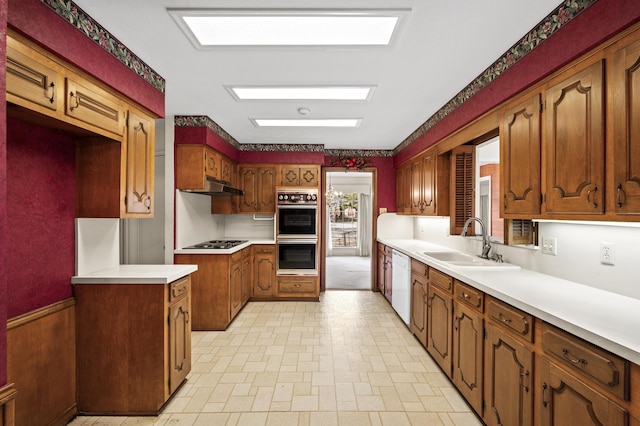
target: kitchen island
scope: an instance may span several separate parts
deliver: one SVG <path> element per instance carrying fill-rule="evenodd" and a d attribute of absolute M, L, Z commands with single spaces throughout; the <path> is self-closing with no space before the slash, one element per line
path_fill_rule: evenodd
<path fill-rule="evenodd" d="M 191 324 L 190 320 L 191 298 L 191 274 L 197 270 L 197 265 L 121 265 L 72 277 L 76 302 L 77 328 L 77 366 L 78 412 L 82 414 L 126 414 L 141 415 L 158 414 L 178 388 L 183 384 L 191 368 Z"/>

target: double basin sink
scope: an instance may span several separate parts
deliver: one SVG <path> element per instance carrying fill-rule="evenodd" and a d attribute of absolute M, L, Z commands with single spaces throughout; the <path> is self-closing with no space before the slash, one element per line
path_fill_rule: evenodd
<path fill-rule="evenodd" d="M 452 268 L 458 268 L 484 270 L 509 270 L 520 269 L 520 266 L 508 263 L 497 262 L 493 260 L 485 259 L 478 256 L 461 252 L 457 252 L 453 251 L 449 252 L 437 252 L 423 251 L 418 253 L 419 255 L 441 264 L 445 265 Z"/>

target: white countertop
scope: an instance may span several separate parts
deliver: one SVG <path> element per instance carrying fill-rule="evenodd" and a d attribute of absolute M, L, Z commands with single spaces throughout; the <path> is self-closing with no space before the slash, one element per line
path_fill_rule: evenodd
<path fill-rule="evenodd" d="M 82 275 L 74 276 L 71 280 L 72 284 L 163 284 L 175 281 L 194 272 L 198 269 L 197 265 L 120 265 L 113 268 L 104 269 Z"/>
<path fill-rule="evenodd" d="M 247 242 L 238 245 L 232 248 L 228 249 L 190 249 L 182 248 L 174 250 L 174 254 L 231 254 L 241 250 L 252 245 L 263 244 L 276 244 L 275 240 L 264 239 L 233 238 L 239 240 L 247 240 Z"/>
<path fill-rule="evenodd" d="M 455 278 L 528 313 L 635 363 L 640 365 L 640 300 L 525 269 L 484 270 L 460 268 L 445 265 L 419 253 L 426 251 L 455 251 L 448 248 L 419 240 L 407 239 L 379 239 L 380 242 L 404 253 Z"/>

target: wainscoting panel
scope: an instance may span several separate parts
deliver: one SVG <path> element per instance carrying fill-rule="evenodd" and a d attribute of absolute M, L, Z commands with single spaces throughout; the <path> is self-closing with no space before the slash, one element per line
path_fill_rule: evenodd
<path fill-rule="evenodd" d="M 14 388 L 13 384 L 8 384 L 1 388 L 0 389 L 0 426 L 15 426 L 15 396 L 16 392 Z"/>
<path fill-rule="evenodd" d="M 7 367 L 8 383 L 13 383 L 16 392 L 15 401 L 15 425 L 46 426 L 66 425 L 77 413 L 76 398 L 76 376 L 75 299 L 66 300 L 8 320 L 7 325 Z"/>

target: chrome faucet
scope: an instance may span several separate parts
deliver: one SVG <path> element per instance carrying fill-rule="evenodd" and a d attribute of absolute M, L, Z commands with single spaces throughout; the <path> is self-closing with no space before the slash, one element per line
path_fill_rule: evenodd
<path fill-rule="evenodd" d="M 465 237 L 467 234 L 468 228 L 472 221 L 476 221 L 480 224 L 482 232 L 483 244 L 482 253 L 480 257 L 485 259 L 489 259 L 489 253 L 491 249 L 491 245 L 490 245 L 485 224 L 481 218 L 475 217 L 471 217 L 467 219 L 463 227 L 463 232 L 462 230 L 461 236 Z"/>

